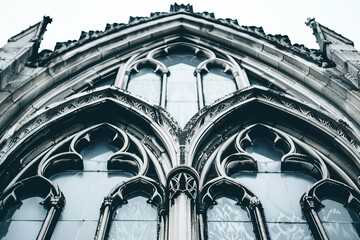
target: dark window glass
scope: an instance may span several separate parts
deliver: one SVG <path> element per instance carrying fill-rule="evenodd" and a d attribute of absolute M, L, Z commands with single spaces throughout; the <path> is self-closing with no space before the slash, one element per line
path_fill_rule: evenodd
<path fill-rule="evenodd" d="M 208 105 L 215 101 L 215 100 L 220 98 L 232 92 L 236 91 L 236 84 L 234 79 L 231 73 L 226 73 L 220 68 L 211 68 L 209 73 L 206 73 L 206 74 L 202 76 L 203 82 L 203 91 L 205 103 L 205 105 Z"/>
<path fill-rule="evenodd" d="M 161 86 L 161 76 L 155 73 L 154 74 L 154 69 L 150 68 L 141 68 L 138 73 L 131 74 L 130 76 L 128 85 L 127 90 L 130 92 L 143 97 L 151 101 L 156 104 L 160 104 Z"/>

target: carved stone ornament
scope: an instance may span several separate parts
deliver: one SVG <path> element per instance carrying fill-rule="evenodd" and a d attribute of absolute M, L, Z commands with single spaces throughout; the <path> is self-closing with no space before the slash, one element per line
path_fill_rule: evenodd
<path fill-rule="evenodd" d="M 159 12 L 151 13 L 150 17 L 130 17 L 128 24 L 120 23 L 107 24 L 104 31 L 97 31 L 81 32 L 79 40 L 70 40 L 66 42 L 58 42 L 55 47 L 54 51 L 44 50 L 38 54 L 37 60 L 39 66 L 44 66 L 56 57 L 72 49 L 79 47 L 84 44 L 89 42 L 122 30 L 132 26 L 181 13 L 189 15 L 229 27 L 248 34 L 254 37 L 262 39 L 283 48 L 285 48 L 293 53 L 318 64 L 320 67 L 329 67 L 333 66 L 332 62 L 323 58 L 322 53 L 320 50 L 306 48 L 303 44 L 292 44 L 288 36 L 279 34 L 273 35 L 265 33 L 262 27 L 250 26 L 240 26 L 237 20 L 228 18 L 224 19 L 218 18 L 215 17 L 214 13 L 204 12 L 194 12 L 192 5 L 176 4 L 176 3 L 170 6 L 170 12 Z"/>
<path fill-rule="evenodd" d="M 181 193 L 185 193 L 190 197 L 195 200 L 197 196 L 197 182 L 194 178 L 194 177 L 187 173 L 180 172 L 171 178 L 169 184 L 169 190 L 170 194 L 169 198 L 172 199 L 176 198 L 177 195 Z"/>

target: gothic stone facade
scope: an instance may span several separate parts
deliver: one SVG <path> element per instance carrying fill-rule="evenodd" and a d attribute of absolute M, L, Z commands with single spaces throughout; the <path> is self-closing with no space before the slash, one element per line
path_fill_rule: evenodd
<path fill-rule="evenodd" d="M 51 19 L 47 17 L 10 39 L 0 51 L 0 190 L 1 235 L 6 238 L 35 228 L 34 239 L 63 239 L 65 232 L 80 234 L 78 239 L 124 239 L 141 238 L 135 232 L 144 232 L 145 239 L 239 239 L 283 239 L 286 235 L 296 239 L 336 239 L 337 235 L 349 239 L 359 238 L 357 216 L 340 222 L 327 220 L 322 215 L 330 201 L 340 203 L 343 211 L 360 213 L 359 179 L 360 165 L 360 56 L 350 40 L 311 19 L 306 24 L 312 28 L 320 49 L 309 49 L 302 45 L 292 44 L 286 35 L 266 35 L 262 28 L 241 26 L 234 19 L 218 19 L 210 12 L 197 13 L 193 11 L 192 6 L 173 4 L 169 12 L 153 12 L 150 17 L 131 17 L 128 24 L 108 24 L 104 31 L 82 32 L 79 40 L 57 43 L 54 51 L 46 50 L 38 51 L 41 40 Z M 185 100 L 173 100 L 173 96 L 184 96 L 170 92 L 177 70 L 170 68 L 165 59 L 174 59 L 186 65 L 192 57 L 201 63 L 189 67 L 193 81 L 195 98 L 189 103 Z M 101 182 L 93 196 L 87 189 L 95 186 L 97 180 L 76 188 L 76 179 L 69 180 L 74 189 L 67 193 L 66 187 L 55 179 L 74 173 L 83 174 L 83 178 L 102 175 L 119 177 L 103 195 L 98 196 L 108 181 Z M 95 217 L 81 217 L 73 219 L 70 227 L 66 211 L 73 206 L 73 213 L 96 197 L 100 197 L 100 203 L 95 209 Z M 206 77 L 217 69 L 230 78 L 234 89 L 223 95 L 225 85 L 215 82 L 215 90 L 208 87 Z M 43 217 L 15 217 L 30 199 L 41 198 Z M 139 196 L 148 201 L 140 204 L 129 214 L 123 209 Z M 150 75 L 155 77 L 147 81 L 140 80 L 134 88 L 136 76 L 142 76 L 143 69 L 151 69 Z M 105 160 L 89 155 L 91 146 L 95 146 L 93 151 L 110 151 Z M 287 195 L 281 189 L 281 183 L 300 191 L 300 195 Z M 286 202 L 294 202 L 297 206 L 292 218 L 286 215 Z M 227 219 L 221 206 L 231 206 L 234 217 Z M 155 210 L 155 216 L 142 220 L 150 204 Z M 158 87 L 146 85 L 158 77 Z M 305 177 L 309 183 L 305 189 L 299 188 Z M 279 213 L 285 215 L 284 219 L 270 217 Z M 274 214 L 272 204 L 281 208 Z M 140 210 L 140 218 L 130 218 Z M 282 183 L 273 180 L 280 176 L 284 179 Z M 289 176 L 294 176 L 298 181 L 290 182 Z M 14 212 L 22 201 L 22 206 Z"/>

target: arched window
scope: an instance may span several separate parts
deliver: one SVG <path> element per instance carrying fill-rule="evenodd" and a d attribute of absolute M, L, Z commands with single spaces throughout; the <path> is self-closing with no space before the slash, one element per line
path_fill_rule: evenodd
<path fill-rule="evenodd" d="M 3 66 L 0 75 L 0 239 L 96 239 L 209 240 L 213 239 L 304 240 L 360 239 L 360 117 L 359 66 L 354 63 L 359 58 L 350 41 L 312 20 L 307 21 L 314 30 L 321 49 L 317 51 L 298 44 L 293 45 L 285 35 L 266 35 L 262 28 L 241 26 L 233 19 L 218 19 L 210 12 L 194 13 L 192 6 L 173 4 L 169 13 L 155 12 L 149 17 L 130 18 L 129 24 L 109 24 L 104 31 L 83 32 L 79 41 L 59 42 L 54 51 L 37 52 L 49 18 L 14 36 L 0 53 Z M 354 58 L 346 62 L 348 49 Z"/>
<path fill-rule="evenodd" d="M 98 124 L 69 137 L 60 142 L 44 155 L 39 163 L 37 175 L 29 178 L 27 185 L 20 182 L 11 189 L 5 197 L 7 204 L 17 203 L 10 198 L 14 197 L 19 201 L 14 193 L 25 191 L 25 195 L 34 194 L 32 188 L 27 187 L 33 179 L 41 182 L 44 186 L 37 184 L 44 193 L 48 192 L 47 198 L 32 197 L 22 200 L 19 210 L 14 211 L 18 205 L 8 209 L 1 223 L 2 228 L 1 233 L 5 239 L 23 238 L 24 234 L 41 239 L 45 238 L 58 239 L 92 239 L 109 235 L 109 239 L 129 238 L 136 239 L 146 236 L 146 239 L 157 239 L 159 206 L 164 204 L 163 190 L 155 180 L 145 177 L 145 174 L 149 167 L 149 159 L 140 142 L 115 126 L 108 124 Z M 19 224 L 24 225 L 28 231 L 21 232 L 14 230 Z M 63 204 L 57 204 L 55 199 L 62 199 Z M 155 205 L 148 204 L 146 200 L 153 201 Z M 39 201 L 43 202 L 47 209 L 40 205 Z M 143 231 L 134 226 L 142 226 Z M 54 207 L 49 209 L 48 205 L 52 206 L 54 201 Z M 110 201 L 112 208 L 107 207 Z M 50 188 L 58 189 L 58 193 Z M 133 228 L 129 229 L 129 221 Z"/>
<path fill-rule="evenodd" d="M 255 238 L 251 221 L 250 216 L 246 208 L 242 206 L 238 205 L 236 201 L 230 198 L 226 197 L 221 197 L 216 199 L 216 204 L 210 207 L 207 211 L 207 231 L 209 240 L 224 239 L 248 239 L 250 240 Z"/>
<path fill-rule="evenodd" d="M 31 198 L 24 199 L 18 204 L 14 206 L 8 210 L 6 215 L 1 219 L 0 224 L 0 238 L 4 240 L 21 239 L 36 239 L 44 220 L 46 216 L 47 210 L 41 203 L 43 202 L 43 198 L 39 197 L 29 197 Z"/>
<path fill-rule="evenodd" d="M 349 208 L 345 207 L 342 203 L 333 199 L 324 199 L 320 202 L 325 206 L 319 210 L 318 214 L 324 227 L 326 233 L 329 239 L 358 239 L 360 235 L 360 223 L 359 214 L 354 211 L 354 209 Z"/>
<path fill-rule="evenodd" d="M 83 169 L 79 171 L 70 170 L 72 171 L 58 173 L 48 178 L 53 182 L 57 184 L 65 196 L 66 202 L 64 209 L 61 214 L 52 235 L 52 239 L 60 239 L 64 238 L 71 239 L 89 239 L 94 238 L 99 217 L 99 210 L 104 198 L 117 184 L 125 181 L 134 175 L 128 172 L 108 171 L 107 164 L 109 157 L 113 154 L 119 151 L 119 147 L 114 145 L 110 136 L 100 135 L 100 131 L 89 134 L 89 144 L 83 148 L 79 147 L 79 152 L 82 157 L 83 163 Z"/>
<path fill-rule="evenodd" d="M 161 91 L 161 76 L 155 73 L 153 68 L 146 67 L 139 70 L 137 71 L 140 71 L 131 75 L 128 83 L 127 90 L 135 94 L 143 97 L 155 103 L 155 104 L 159 104 L 160 103 Z"/>
<path fill-rule="evenodd" d="M 244 129 L 231 137 L 221 145 L 209 159 L 213 165 L 207 165 L 208 175 L 208 180 L 202 180 L 204 185 L 201 190 L 201 201 L 204 205 L 204 212 L 207 223 L 207 230 L 205 234 L 208 239 L 234 239 L 255 237 L 263 240 L 266 235 L 272 239 L 313 239 L 313 236 L 319 236 L 317 228 L 313 228 L 313 222 L 309 222 L 311 211 L 305 208 L 304 197 L 311 193 L 310 189 L 317 189 L 316 186 L 328 177 L 328 171 L 322 159 L 311 151 L 305 149 L 287 135 L 280 131 L 262 124 L 255 124 Z M 353 218 L 356 214 L 351 215 L 352 211 L 337 207 L 332 208 L 336 202 L 323 199 L 321 203 L 315 205 L 324 228 L 329 239 L 338 239 L 340 232 L 346 232 L 347 239 L 358 239 L 358 217 Z M 331 220 L 330 214 L 335 211 L 342 216 Z M 321 190 L 319 198 L 332 195 Z M 230 212 L 238 212 L 238 219 L 232 218 Z M 223 195 L 235 197 L 236 201 L 224 197 L 218 198 Z M 254 236 L 246 235 L 255 232 Z M 350 194 L 344 195 L 344 200 Z M 318 193 L 320 190 L 313 190 Z"/>
<path fill-rule="evenodd" d="M 115 239 L 143 239 L 156 240 L 158 235 L 157 233 L 158 225 L 158 212 L 156 207 L 146 202 L 148 200 L 142 196 L 137 196 L 128 200 L 127 204 L 120 205 L 114 212 L 110 229 L 108 239 L 112 240 Z"/>
<path fill-rule="evenodd" d="M 182 49 L 175 49 L 175 51 L 158 57 L 156 59 L 163 63 L 169 69 L 169 75 L 167 79 L 166 98 L 166 109 L 179 123 L 183 127 L 187 122 L 199 109 L 199 105 L 196 76 L 194 73 L 197 66 L 206 59 L 204 56 L 196 55 L 192 52 L 186 51 L 179 51 Z"/>
<path fill-rule="evenodd" d="M 247 82 L 247 79 L 243 79 L 239 76 L 237 70 L 241 68 L 235 65 L 228 59 L 224 60 L 223 57 L 217 56 L 213 51 L 188 43 L 175 43 L 165 47 L 160 47 L 138 57 L 130 59 L 128 63 L 129 67 L 123 69 L 127 83 L 127 90 L 135 94 L 143 97 L 165 108 L 176 120 L 182 129 L 193 115 L 197 113 L 203 107 L 212 103 L 217 99 L 237 90 L 237 82 L 234 80 L 237 75 L 237 80 Z"/>
<path fill-rule="evenodd" d="M 214 67 L 209 70 L 209 72 L 203 75 L 203 92 L 205 105 L 208 105 L 212 103 L 216 100 L 232 92 L 236 91 L 237 88 L 236 85 L 234 78 L 231 73 L 225 72 L 224 69 L 218 67 Z"/>

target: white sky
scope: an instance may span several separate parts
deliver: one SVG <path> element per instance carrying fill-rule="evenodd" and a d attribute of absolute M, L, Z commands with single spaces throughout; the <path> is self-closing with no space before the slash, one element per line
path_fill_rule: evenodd
<path fill-rule="evenodd" d="M 305 22 L 308 17 L 315 17 L 317 21 L 353 41 L 356 48 L 360 50 L 360 33 L 358 25 L 360 21 L 360 0 L 303 0 L 299 1 L 283 0 L 270 1 L 266 0 L 223 0 L 219 1 L 201 0 L 194 0 L 190 2 L 176 2 L 179 3 L 192 4 L 195 12 L 214 12 L 217 18 L 230 18 L 237 19 L 240 25 L 255 26 L 262 26 L 267 34 L 279 34 L 288 35 L 292 43 L 299 43 L 311 48 L 318 48 L 315 38 L 312 34 L 312 29 L 306 26 Z M 81 31 L 98 30 L 104 30 L 106 23 L 127 23 L 130 16 L 150 16 L 150 13 L 159 11 L 168 12 L 170 7 L 174 0 L 103 0 L 99 1 L 89 0 L 1 0 L 5 2 L 0 4 L 0 46 L 5 45 L 8 39 L 28 27 L 40 21 L 44 15 L 49 16 L 53 19 L 53 23 L 48 26 L 42 44 L 40 48 L 53 50 L 56 42 L 78 39 Z"/>

